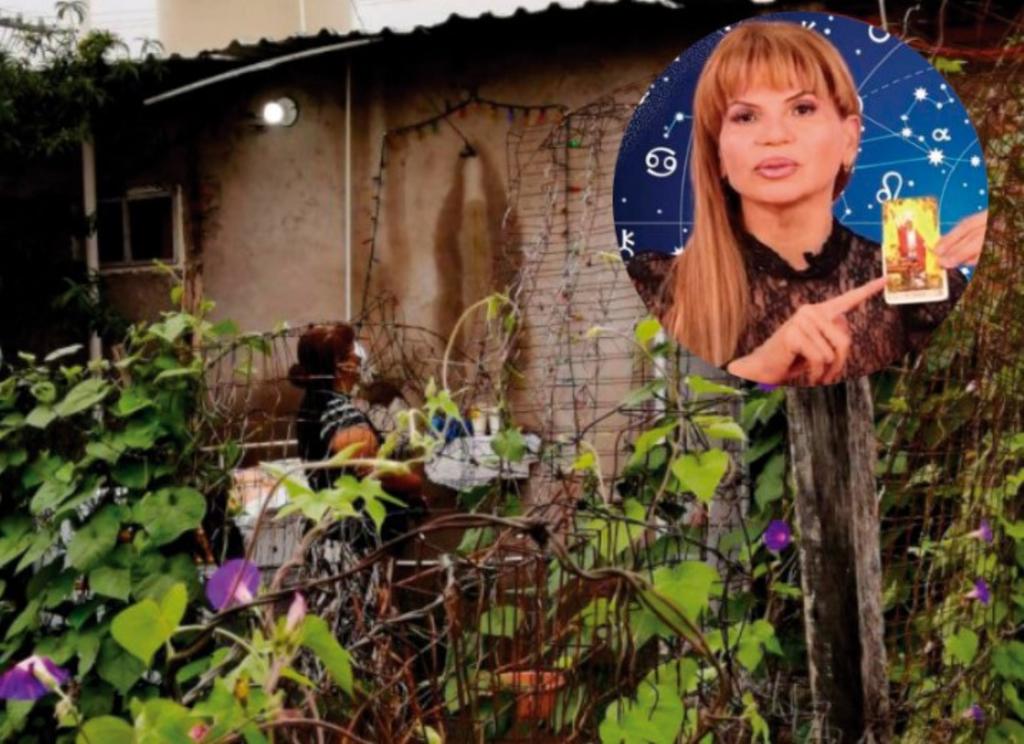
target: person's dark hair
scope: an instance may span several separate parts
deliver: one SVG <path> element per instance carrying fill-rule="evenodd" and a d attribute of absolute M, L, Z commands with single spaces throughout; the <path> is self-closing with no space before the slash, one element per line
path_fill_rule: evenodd
<path fill-rule="evenodd" d="M 337 364 L 353 353 L 355 341 L 355 332 L 351 326 L 342 323 L 311 325 L 299 338 L 297 350 L 298 362 L 289 369 L 289 380 L 295 386 L 306 389 L 330 388 L 335 378 Z"/>

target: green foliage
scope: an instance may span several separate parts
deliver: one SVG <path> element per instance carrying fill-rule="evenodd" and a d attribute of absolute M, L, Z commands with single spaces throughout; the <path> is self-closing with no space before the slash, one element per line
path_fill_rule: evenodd
<path fill-rule="evenodd" d="M 672 462 L 671 469 L 682 489 L 691 492 L 701 501 L 705 503 L 710 503 L 729 466 L 729 457 L 727 453 L 719 449 L 713 449 L 705 452 L 695 453 L 686 453 Z"/>
<path fill-rule="evenodd" d="M 607 707 L 599 731 L 601 744 L 671 744 L 676 741 L 683 727 L 684 713 L 683 696 L 697 687 L 698 666 L 690 658 L 677 662 L 670 662 L 652 670 L 638 686 L 635 696 L 616 700 Z"/>
<path fill-rule="evenodd" d="M 490 636 L 507 637 L 511 638 L 515 636 L 521 615 L 515 606 L 507 605 L 499 605 L 490 608 L 481 615 L 479 623 L 479 631 L 481 635 Z"/>
<path fill-rule="evenodd" d="M 128 722 L 113 716 L 103 716 L 86 721 L 76 739 L 76 744 L 90 744 L 94 742 L 103 742 L 107 744 L 135 744 L 134 729 Z"/>
<path fill-rule="evenodd" d="M 339 643 L 323 619 L 314 615 L 309 615 L 305 618 L 301 631 L 301 644 L 312 651 L 321 661 L 339 688 L 348 695 L 353 695 L 353 680 L 350 657 L 348 653 Z"/>
<path fill-rule="evenodd" d="M 685 683 L 675 684 L 663 672 L 653 671 L 633 690 L 608 703 L 598 731 L 602 743 L 697 741 L 698 701 L 713 698 L 720 668 L 727 664 L 742 668 L 752 679 L 774 673 L 802 649 L 798 579 L 780 572 L 780 558 L 750 543 L 751 535 L 759 535 L 771 518 L 786 518 L 788 488 L 783 390 L 764 391 L 737 387 L 692 375 L 671 377 L 672 343 L 653 345 L 659 327 L 642 321 L 634 336 L 646 357 L 670 372 L 628 395 L 623 405 L 636 405 L 656 398 L 665 411 L 634 438 L 632 452 L 614 488 L 622 501 L 601 498 L 602 481 L 596 477 L 585 480 L 587 515 L 577 517 L 577 533 L 589 538 L 575 555 L 581 568 L 593 571 L 612 570 L 636 577 L 618 583 L 615 591 L 588 601 L 570 624 L 579 630 L 564 642 L 589 647 L 606 643 L 613 654 L 626 654 L 628 649 L 686 649 L 669 664 L 686 666 Z M 764 583 L 725 588 L 725 581 L 705 555 L 690 546 L 705 542 L 701 526 L 690 526 L 686 517 L 712 504 L 725 488 L 739 487 L 740 458 L 727 449 L 732 442 L 744 446 L 742 457 L 749 470 L 754 499 L 744 525 L 721 535 L 715 546 L 723 554 L 737 557 L 744 573 Z M 735 701 L 734 715 L 757 741 L 771 741 L 771 719 L 762 713 L 753 687 Z M 571 469 L 590 475 L 597 467 L 593 445 L 586 443 Z M 562 585 L 564 570 L 556 565 L 549 575 L 548 590 Z M 778 624 L 784 612 L 795 622 L 783 632 Z M 699 688 L 707 698 L 693 696 Z"/>
<path fill-rule="evenodd" d="M 495 454 L 502 459 L 512 463 L 521 461 L 527 452 L 527 442 L 518 428 L 507 428 L 500 431 L 492 437 L 491 446 Z"/>
<path fill-rule="evenodd" d="M 143 600 L 123 610 L 114 617 L 111 626 L 112 636 L 119 644 L 149 667 L 155 652 L 168 642 L 177 629 L 185 613 L 187 600 L 186 590 L 184 584 L 178 583 L 173 585 L 159 603 L 149 598 Z"/>
<path fill-rule="evenodd" d="M 964 72 L 964 67 L 968 61 L 961 59 L 953 59 L 941 56 L 935 56 L 931 62 L 939 72 L 946 74 L 960 74 Z"/>
<path fill-rule="evenodd" d="M 356 516 L 361 513 L 357 505 L 361 502 L 362 508 L 373 520 L 378 533 L 387 515 L 386 502 L 402 506 L 402 501 L 384 491 L 379 480 L 369 477 L 361 480 L 349 474 L 343 474 L 332 487 L 315 492 L 290 477 L 284 477 L 283 484 L 290 495 L 290 502 L 278 510 L 278 518 L 282 519 L 296 512 L 301 512 L 310 519 L 318 523 L 324 520 L 335 521 Z M 344 462 L 344 458 L 335 457 L 332 462 Z"/>
<path fill-rule="evenodd" d="M 47 158 L 71 152 L 97 128 L 110 129 L 121 116 L 124 136 L 135 121 L 129 114 L 137 110 L 140 94 L 162 76 L 163 67 L 156 59 L 134 60 L 125 56 L 123 43 L 108 31 L 96 30 L 81 38 L 75 25 L 27 33 L 23 37 L 31 52 L 28 56 L 3 55 L 0 60 L 0 156 L 6 164 L 16 167 L 35 159 Z"/>
<path fill-rule="evenodd" d="M 6 600 L 21 611 L 0 615 L 0 652 L 7 663 L 36 652 L 70 668 L 80 688 L 79 710 L 92 717 L 78 732 L 78 738 L 117 742 L 119 735 L 137 741 L 165 741 L 164 734 L 177 726 L 170 702 L 129 714 L 135 725 L 124 720 L 132 696 L 151 697 L 169 689 L 159 676 L 146 675 L 147 668 L 162 670 L 174 651 L 170 641 L 188 615 L 195 616 L 201 598 L 193 555 L 197 548 L 192 534 L 206 516 L 208 496 L 221 494 L 231 462 L 218 463 L 216 451 L 204 452 L 202 433 L 215 425 L 215 416 L 203 407 L 202 361 L 195 349 L 219 339 L 202 316 L 169 312 L 156 325 L 134 325 L 124 343 L 124 358 L 115 365 L 105 361 L 83 367 L 78 347 L 61 349 L 40 360 L 32 355 L 21 355 L 0 383 L 0 491 L 4 492 L 6 516 L 0 519 L 0 580 Z"/>
<path fill-rule="evenodd" d="M 968 628 L 962 628 L 947 638 L 946 647 L 954 659 L 967 666 L 972 662 L 976 655 L 979 643 L 979 637 L 975 632 Z"/>

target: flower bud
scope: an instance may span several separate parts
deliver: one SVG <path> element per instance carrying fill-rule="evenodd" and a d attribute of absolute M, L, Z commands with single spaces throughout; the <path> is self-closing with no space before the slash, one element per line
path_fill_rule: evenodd
<path fill-rule="evenodd" d="M 307 613 L 307 604 L 302 594 L 296 592 L 287 614 L 285 629 L 288 634 L 295 632 L 301 624 Z"/>

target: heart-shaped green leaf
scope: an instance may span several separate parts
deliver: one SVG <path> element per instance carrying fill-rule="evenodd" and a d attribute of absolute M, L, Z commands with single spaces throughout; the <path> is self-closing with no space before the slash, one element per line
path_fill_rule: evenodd
<path fill-rule="evenodd" d="M 93 592 L 99 595 L 110 597 L 126 602 L 130 593 L 130 570 L 105 565 L 93 569 L 89 574 L 89 585 Z"/>
<path fill-rule="evenodd" d="M 85 723 L 76 738 L 76 744 L 93 744 L 98 741 L 107 744 L 134 744 L 134 732 L 132 726 L 122 719 L 114 716 L 103 716 L 89 720 Z"/>
<path fill-rule="evenodd" d="M 162 545 L 172 541 L 185 531 L 198 528 L 206 512 L 206 501 L 203 495 L 194 489 L 185 487 L 180 488 L 165 488 L 146 495 L 134 508 L 134 520 L 144 526 L 152 545 Z"/>
<path fill-rule="evenodd" d="M 671 469 L 683 489 L 693 492 L 702 503 L 710 503 L 718 486 L 728 469 L 730 460 L 729 455 L 721 449 L 712 449 L 705 452 L 684 454 L 672 462 Z"/>
<path fill-rule="evenodd" d="M 667 681 L 655 685 L 646 679 L 639 685 L 635 702 L 627 698 L 614 701 L 609 705 L 599 729 L 601 744 L 671 744 L 676 741 L 683 723 L 684 706 L 673 685 Z"/>
<path fill-rule="evenodd" d="M 149 666 L 155 653 L 175 632 L 184 614 L 187 600 L 187 594 L 184 584 L 176 583 L 166 593 L 159 604 L 152 599 L 147 598 L 123 610 L 115 616 L 111 624 L 111 633 L 115 640 L 126 650 Z"/>
<path fill-rule="evenodd" d="M 108 637 L 102 641 L 96 668 L 100 678 L 109 683 L 123 695 L 128 692 L 145 670 L 143 663 L 137 658 L 126 650 L 112 638 Z"/>
<path fill-rule="evenodd" d="M 108 505 L 92 516 L 75 534 L 68 547 L 68 558 L 74 567 L 83 571 L 88 570 L 101 560 L 115 546 L 124 508 L 116 505 Z"/>
<path fill-rule="evenodd" d="M 67 417 L 86 410 L 101 401 L 111 389 L 108 383 L 101 378 L 90 378 L 81 382 L 70 390 L 64 399 L 53 408 L 59 417 Z"/>
<path fill-rule="evenodd" d="M 979 643 L 979 638 L 975 632 L 967 628 L 962 628 L 946 639 L 946 647 L 953 657 L 965 665 L 969 665 L 974 658 L 977 652 Z"/>

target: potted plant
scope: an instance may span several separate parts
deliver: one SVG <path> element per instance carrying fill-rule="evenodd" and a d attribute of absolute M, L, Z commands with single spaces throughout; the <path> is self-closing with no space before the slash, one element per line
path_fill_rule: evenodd
<path fill-rule="evenodd" d="M 546 720 L 553 714 L 557 692 L 566 685 L 565 672 L 556 670 L 515 670 L 497 674 L 497 688 L 516 693 L 516 718 L 521 721 L 526 720 Z"/>

